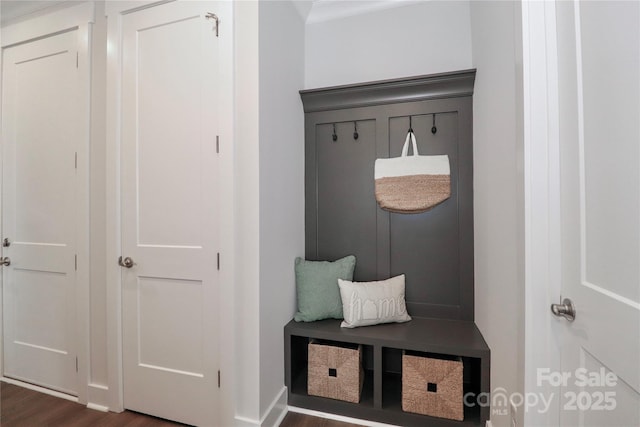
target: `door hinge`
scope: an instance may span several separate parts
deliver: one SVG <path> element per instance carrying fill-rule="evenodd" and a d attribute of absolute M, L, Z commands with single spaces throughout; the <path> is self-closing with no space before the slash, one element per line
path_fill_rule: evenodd
<path fill-rule="evenodd" d="M 77 259 L 77 253 L 74 258 L 75 258 L 75 262 L 74 260 L 75 266 L 75 270 L 77 271 L 78 262 Z"/>
<path fill-rule="evenodd" d="M 216 153 L 220 154 L 219 153 L 219 137 L 220 136 L 216 135 Z"/>
<path fill-rule="evenodd" d="M 76 372 L 78 372 L 78 359 L 76 356 Z"/>
<path fill-rule="evenodd" d="M 220 270 L 220 253 L 217 253 L 217 270 Z"/>
<path fill-rule="evenodd" d="M 79 68 L 79 52 L 76 52 L 76 68 Z"/>
<path fill-rule="evenodd" d="M 220 388 L 221 384 L 221 373 L 219 369 L 217 373 L 218 377 L 218 388 Z"/>
<path fill-rule="evenodd" d="M 75 153 L 75 157 L 74 161 L 75 169 L 77 169 L 78 163 L 78 155 L 76 151 Z"/>

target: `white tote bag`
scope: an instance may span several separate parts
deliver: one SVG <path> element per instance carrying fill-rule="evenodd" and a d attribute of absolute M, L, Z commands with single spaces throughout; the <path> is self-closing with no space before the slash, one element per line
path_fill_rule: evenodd
<path fill-rule="evenodd" d="M 423 156 L 418 155 L 416 139 L 413 132 L 408 132 L 400 157 L 377 159 L 375 163 L 375 195 L 378 203 L 382 209 L 397 213 L 420 213 L 426 211 L 448 199 L 451 194 L 451 186 L 449 156 L 445 155 Z M 413 156 L 408 156 L 409 141 L 413 147 Z"/>

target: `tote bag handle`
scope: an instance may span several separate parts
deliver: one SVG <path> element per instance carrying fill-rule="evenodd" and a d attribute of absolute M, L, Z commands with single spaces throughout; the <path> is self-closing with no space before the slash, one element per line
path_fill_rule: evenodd
<path fill-rule="evenodd" d="M 408 132 L 402 151 L 401 156 L 402 157 L 407 157 L 409 145 L 409 141 L 411 141 L 413 148 L 413 156 L 418 156 L 419 154 L 418 153 L 416 139 L 414 133 L 412 131 Z"/>

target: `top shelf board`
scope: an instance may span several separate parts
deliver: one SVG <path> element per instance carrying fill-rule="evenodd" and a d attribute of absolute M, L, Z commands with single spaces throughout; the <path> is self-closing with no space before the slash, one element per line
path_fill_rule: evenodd
<path fill-rule="evenodd" d="M 405 323 L 396 323 L 362 327 L 351 329 L 340 327 L 341 320 L 331 319 L 307 323 L 291 321 L 285 328 L 285 333 L 290 335 L 344 342 L 378 346 L 433 353 L 482 358 L 490 356 L 490 349 L 473 321 L 465 321 L 414 317 L 412 321 Z"/>

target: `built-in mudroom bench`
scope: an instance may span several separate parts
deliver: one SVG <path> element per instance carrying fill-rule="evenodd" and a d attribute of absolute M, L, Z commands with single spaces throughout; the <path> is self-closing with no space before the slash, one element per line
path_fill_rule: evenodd
<path fill-rule="evenodd" d="M 291 321 L 284 329 L 285 355 L 285 381 L 291 406 L 402 426 L 484 426 L 490 414 L 487 398 L 490 388 L 490 350 L 474 322 L 474 287 L 472 100 L 475 69 L 441 74 L 301 91 L 305 114 L 305 170 L 306 260 L 333 261 L 349 255 L 357 257 L 352 281 L 363 282 L 383 280 L 404 274 L 406 307 L 412 321 L 341 329 L 341 320 L 329 319 L 310 322 Z M 376 199 L 374 180 L 375 160 L 400 156 L 409 129 L 414 133 L 420 156 L 448 156 L 450 168 L 450 197 L 423 213 L 395 213 L 381 208 Z M 310 347 L 316 344 L 358 353 L 360 370 L 355 371 L 356 384 L 360 382 L 361 391 L 355 400 L 324 397 L 310 392 Z M 416 373 L 441 370 L 453 373 L 439 383 L 435 380 L 421 380 Z M 426 410 L 420 399 L 423 392 L 432 400 Z M 336 370 L 329 367 L 329 375 L 336 376 Z"/>

